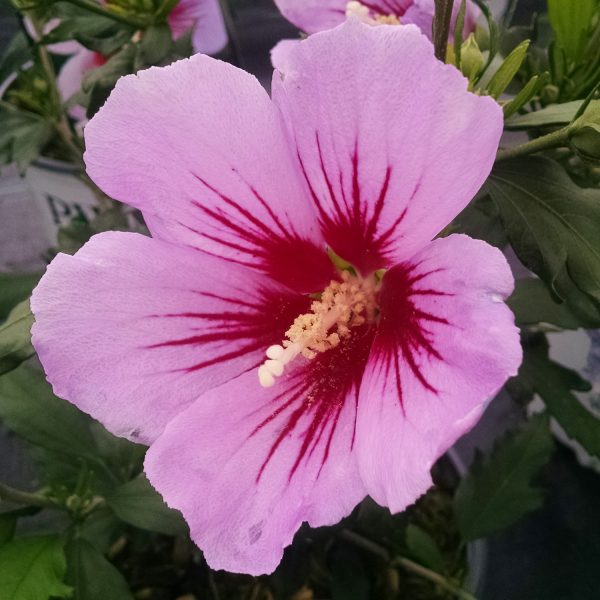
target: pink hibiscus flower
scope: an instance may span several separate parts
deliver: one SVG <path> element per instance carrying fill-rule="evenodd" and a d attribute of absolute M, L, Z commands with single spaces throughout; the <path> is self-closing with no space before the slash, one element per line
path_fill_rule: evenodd
<path fill-rule="evenodd" d="M 489 399 L 520 364 L 521 350 L 512 314 L 503 302 L 514 283 L 503 254 L 486 243 L 461 235 L 432 239 L 471 200 L 491 169 L 503 126 L 502 109 L 490 98 L 467 93 L 467 82 L 456 69 L 435 59 L 430 42 L 413 26 L 368 26 L 353 19 L 335 29 L 312 36 L 291 48 L 285 72 L 274 72 L 272 101 L 252 75 L 203 55 L 122 78 L 106 103 L 85 129 L 87 172 L 105 192 L 142 210 L 153 237 L 114 232 L 96 235 L 75 256 L 57 255 L 33 295 L 33 341 L 54 390 L 103 423 L 112 433 L 149 444 L 145 472 L 169 505 L 180 510 L 211 567 L 255 574 L 273 571 L 303 520 L 316 527 L 337 522 L 368 494 L 393 511 L 401 511 L 431 486 L 430 467 L 445 450 L 477 421 Z M 326 248 L 353 264 L 354 270 L 336 270 Z"/>
<path fill-rule="evenodd" d="M 222 50 L 227 43 L 228 38 L 224 20 L 218 0 L 179 0 L 167 18 L 174 39 L 178 39 L 192 29 L 191 41 L 194 52 L 209 54 L 215 54 Z M 102 54 L 90 50 L 74 42 L 66 42 L 60 45 L 55 43 L 50 49 L 60 46 L 61 51 L 56 49 L 56 53 L 75 53 L 63 66 L 59 74 L 57 83 L 62 99 L 67 100 L 81 89 L 82 80 L 87 72 L 104 64 L 107 60 Z M 80 106 L 73 106 L 70 113 L 74 119 L 81 120 L 85 119 L 85 109 Z M 65 51 L 68 43 L 69 51 Z"/>
<path fill-rule="evenodd" d="M 433 18 L 435 11 L 435 0 L 366 0 L 362 1 L 334 0 L 275 0 L 276 4 L 284 16 L 299 28 L 308 33 L 313 33 L 334 27 L 343 22 L 347 15 L 353 15 L 371 23 L 390 23 L 415 24 L 431 39 Z M 476 22 L 479 16 L 479 9 L 471 0 L 467 0 L 465 19 L 465 36 L 475 30 Z M 460 6 L 460 0 L 455 0 L 453 10 L 452 27 L 454 27 Z"/>

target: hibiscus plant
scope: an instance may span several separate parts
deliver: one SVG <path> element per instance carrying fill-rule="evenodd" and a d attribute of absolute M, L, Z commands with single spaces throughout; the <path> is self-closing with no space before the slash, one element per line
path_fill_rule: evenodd
<path fill-rule="evenodd" d="M 600 0 L 550 1 L 529 27 L 510 27 L 515 2 L 497 16 L 483 0 L 275 0 L 280 12 L 304 33 L 297 39 L 282 40 L 272 49 L 273 74 L 270 93 L 238 65 L 229 8 L 216 0 L 12 0 L 23 24 L 0 61 L 0 157 L 26 175 L 29 164 L 51 158 L 67 162 L 98 198 L 94 219 L 80 217 L 61 229 L 44 273 L 0 275 L 0 421 L 32 450 L 36 490 L 0 480 L 0 598 L 13 600 L 252 599 L 475 599 L 482 588 L 483 540 L 513 525 L 545 500 L 540 477 L 554 453 L 552 429 L 558 427 L 591 456 L 600 458 L 600 421 L 574 395 L 590 387 L 578 374 L 551 359 L 547 333 L 600 326 Z M 496 435 L 467 467 L 451 447 L 477 424 L 496 395 L 509 396 L 521 418 L 517 428 L 496 422 Z M 542 401 L 541 413 L 527 409 L 534 396 Z"/>

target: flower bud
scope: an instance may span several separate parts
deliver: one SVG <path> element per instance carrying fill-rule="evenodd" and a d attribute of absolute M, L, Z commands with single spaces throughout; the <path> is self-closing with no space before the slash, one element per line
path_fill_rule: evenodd
<path fill-rule="evenodd" d="M 570 140 L 572 149 L 582 158 L 589 161 L 596 162 L 600 161 L 600 100 L 596 100 L 591 102 L 583 114 L 575 121 L 571 127 Z"/>
<path fill-rule="evenodd" d="M 560 91 L 556 85 L 550 84 L 545 86 L 540 95 L 541 100 L 544 105 L 556 103 L 558 99 Z"/>
<path fill-rule="evenodd" d="M 481 51 L 473 33 L 472 32 L 462 44 L 461 49 L 461 72 L 471 81 L 478 75 L 484 63 L 484 57 Z"/>

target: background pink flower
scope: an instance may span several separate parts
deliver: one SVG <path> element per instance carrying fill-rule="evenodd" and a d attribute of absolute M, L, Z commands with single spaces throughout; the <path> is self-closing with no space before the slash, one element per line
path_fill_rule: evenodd
<path fill-rule="evenodd" d="M 512 292 L 513 278 L 501 252 L 485 243 L 460 235 L 433 239 L 467 204 L 490 172 L 503 126 L 502 110 L 492 99 L 467 93 L 467 83 L 457 70 L 436 60 L 430 43 L 414 26 L 372 27 L 352 20 L 333 30 L 317 34 L 291 47 L 283 71 L 274 73 L 272 101 L 254 78 L 234 67 L 202 55 L 121 79 L 105 105 L 85 128 L 87 172 L 105 192 L 142 210 L 153 237 L 114 232 L 96 235 L 75 256 L 57 255 L 33 295 L 33 342 L 55 392 L 101 421 L 112 432 L 150 445 L 144 470 L 170 506 L 180 509 L 211 567 L 255 574 L 273 571 L 303 520 L 315 527 L 338 522 L 367 494 L 393 511 L 401 511 L 431 486 L 430 468 L 437 458 L 479 418 L 488 399 L 520 365 L 519 333 L 503 300 Z M 328 303 L 326 337 L 306 337 L 289 326 L 309 320 Z M 329 247 L 356 267 L 356 274 L 335 272 L 325 248 Z M 327 295 L 345 283 L 344 294 Z M 387 268 L 382 280 L 376 269 Z"/>
<path fill-rule="evenodd" d="M 313 33 L 333 27 L 345 21 L 349 0 L 275 0 L 276 4 L 284 16 L 299 28 L 308 33 Z M 402 24 L 416 24 L 430 39 L 435 8 L 434 0 L 366 0 L 359 3 L 368 11 L 370 16 L 398 17 Z M 472 1 L 468 0 L 465 21 L 465 36 L 474 30 L 479 13 L 479 9 Z M 453 26 L 460 7 L 460 0 L 455 0 L 453 10 Z"/>
<path fill-rule="evenodd" d="M 228 37 L 222 12 L 218 0 L 180 0 L 168 16 L 168 22 L 175 40 L 191 30 L 192 34 L 191 40 L 194 51 L 207 54 L 216 54 L 224 48 L 228 41 Z M 72 95 L 80 90 L 83 78 L 88 71 L 104 64 L 107 59 L 101 54 L 90 50 L 74 42 L 52 45 L 51 52 L 57 47 L 56 53 L 75 53 L 63 66 L 58 77 L 58 87 L 63 99 L 68 100 Z M 85 109 L 80 106 L 73 106 L 70 111 L 71 116 L 78 120 L 85 119 Z"/>

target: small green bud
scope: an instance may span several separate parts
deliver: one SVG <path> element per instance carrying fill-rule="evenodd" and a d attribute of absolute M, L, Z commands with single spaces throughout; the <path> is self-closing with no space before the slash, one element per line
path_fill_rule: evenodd
<path fill-rule="evenodd" d="M 600 100 L 595 100 L 590 103 L 585 111 L 571 126 L 570 140 L 573 150 L 582 158 L 589 161 L 596 162 L 600 161 Z"/>
<path fill-rule="evenodd" d="M 42 92 L 46 92 L 48 88 L 48 83 L 43 79 L 36 77 L 33 80 L 33 86 L 35 90 Z"/>
<path fill-rule="evenodd" d="M 461 72 L 471 81 L 478 75 L 484 63 L 484 57 L 476 40 L 475 35 L 471 33 L 461 46 Z"/>
<path fill-rule="evenodd" d="M 550 84 L 544 87 L 540 94 L 540 98 L 543 105 L 553 104 L 557 102 L 560 94 L 560 89 L 556 85 Z"/>
<path fill-rule="evenodd" d="M 70 511 L 75 512 L 81 507 L 82 503 L 82 501 L 80 497 L 76 495 L 71 495 L 65 500 L 65 505 Z"/>

